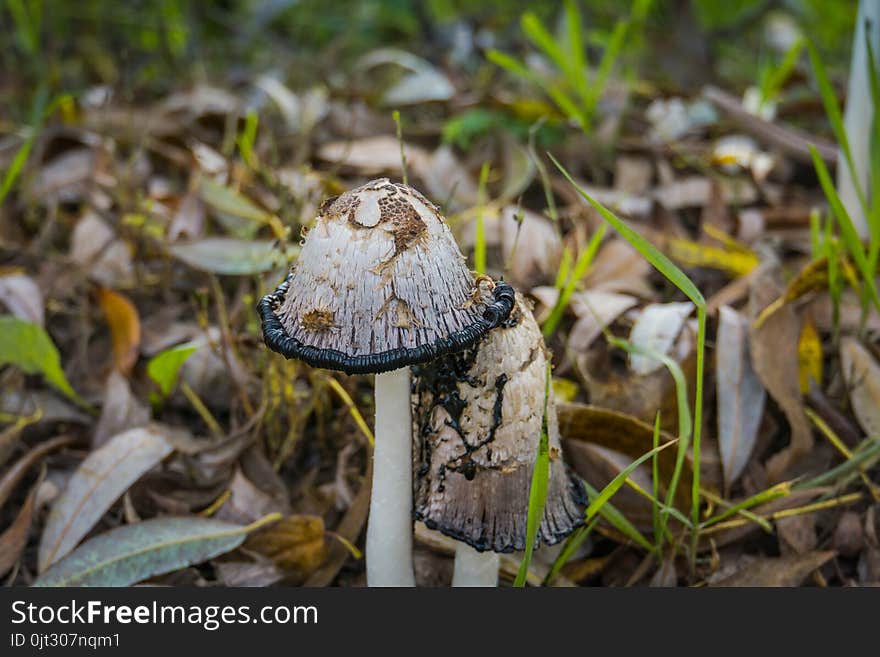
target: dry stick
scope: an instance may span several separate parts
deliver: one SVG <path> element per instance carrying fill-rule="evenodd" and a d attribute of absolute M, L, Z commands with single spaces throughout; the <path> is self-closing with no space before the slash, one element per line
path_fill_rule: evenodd
<path fill-rule="evenodd" d="M 236 355 L 232 340 L 227 310 L 224 296 L 216 275 L 211 274 L 212 287 L 216 300 L 219 326 L 221 333 L 221 355 L 228 372 L 245 411 L 248 416 L 252 416 L 254 412 L 253 406 L 246 391 L 236 376 L 232 375 L 230 351 L 234 358 Z"/>
<path fill-rule="evenodd" d="M 708 86 L 703 89 L 703 96 L 731 118 L 743 130 L 777 148 L 785 154 L 807 165 L 812 161 L 809 151 L 809 144 L 814 145 L 824 161 L 832 165 L 837 162 L 837 147 L 829 141 L 795 128 L 781 126 L 748 112 L 736 97 L 712 86 Z"/>

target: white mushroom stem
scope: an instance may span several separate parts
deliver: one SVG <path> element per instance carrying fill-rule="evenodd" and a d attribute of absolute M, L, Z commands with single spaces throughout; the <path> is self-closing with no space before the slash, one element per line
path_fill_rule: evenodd
<path fill-rule="evenodd" d="M 497 587 L 500 559 L 498 554 L 491 551 L 479 552 L 464 542 L 456 542 L 456 548 L 452 583 L 452 587 Z"/>
<path fill-rule="evenodd" d="M 375 376 L 375 439 L 372 487 L 366 543 L 366 565 L 368 587 L 411 587 L 415 585 L 412 555 L 413 522 L 412 517 L 412 435 L 409 367 Z"/>
<path fill-rule="evenodd" d="M 854 35 L 846 108 L 844 118 L 844 129 L 847 135 L 856 172 L 852 172 L 842 154 L 838 158 L 837 191 L 859 235 L 864 239 L 868 234 L 868 224 L 856 191 L 856 181 L 866 195 L 877 194 L 879 190 L 868 190 L 870 163 L 870 141 L 867 137 L 870 133 L 874 109 L 870 91 L 868 56 L 866 37 L 870 40 L 876 57 L 880 58 L 880 3 L 875 0 L 861 0 Z M 866 34 L 866 21 L 870 21 L 870 33 Z"/>

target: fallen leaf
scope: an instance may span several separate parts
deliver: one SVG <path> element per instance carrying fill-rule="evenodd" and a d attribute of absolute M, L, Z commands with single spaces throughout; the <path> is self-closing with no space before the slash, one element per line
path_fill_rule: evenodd
<path fill-rule="evenodd" d="M 275 584 L 284 578 L 284 574 L 271 560 L 257 555 L 260 559 L 255 562 L 241 562 L 237 561 L 229 562 L 220 561 L 214 564 L 220 582 L 226 587 L 256 587 L 263 588 Z"/>
<path fill-rule="evenodd" d="M 716 384 L 719 450 L 723 469 L 725 486 L 728 491 L 747 464 L 754 447 L 763 414 L 766 393 L 752 366 L 750 352 L 748 319 L 726 306 L 719 308 L 719 324 L 716 339 Z"/>
<path fill-rule="evenodd" d="M 383 48 L 372 51 L 358 60 L 358 68 L 363 71 L 381 65 L 395 65 L 409 71 L 381 93 L 381 103 L 389 107 L 418 104 L 433 101 L 445 101 L 452 97 L 455 90 L 448 77 L 426 60 L 411 53 L 395 48 Z"/>
<path fill-rule="evenodd" d="M 647 281 L 652 266 L 644 257 L 625 240 L 618 238 L 612 238 L 606 240 L 601 246 L 583 282 L 586 289 L 593 291 L 605 291 L 631 294 L 641 298 L 650 299 L 654 293 Z"/>
<path fill-rule="evenodd" d="M 673 238 L 668 241 L 667 249 L 670 257 L 678 263 L 688 267 L 706 267 L 721 270 L 735 277 L 747 275 L 760 263 L 757 255 L 753 253 L 727 249 L 716 247 L 686 239 Z"/>
<path fill-rule="evenodd" d="M 326 557 L 325 532 L 322 518 L 318 516 L 293 515 L 284 518 L 270 527 L 253 535 L 247 540 L 246 547 L 272 559 L 278 567 L 292 575 L 303 579 L 319 567 Z"/>
<path fill-rule="evenodd" d="M 790 442 L 788 447 L 774 455 L 767 463 L 768 478 L 772 484 L 782 480 L 788 467 L 810 452 L 813 444 L 811 428 L 804 413 L 799 381 L 797 346 L 801 328 L 800 318 L 792 305 L 786 305 L 768 317 L 759 328 L 755 327 L 754 320 L 773 300 L 779 297 L 780 287 L 775 279 L 775 266 L 767 264 L 758 268 L 750 289 L 749 313 L 753 320 L 750 331 L 750 343 L 753 368 L 767 391 L 784 412 L 790 426 Z"/>
<path fill-rule="evenodd" d="M 557 408 L 560 435 L 567 452 L 572 449 L 572 455 L 566 457 L 576 471 L 577 458 L 573 449 L 575 443 L 591 443 L 624 454 L 632 461 L 653 449 L 653 426 L 634 417 L 610 409 L 577 403 L 558 403 Z M 670 481 L 675 467 L 676 455 L 674 450 L 666 449 L 657 454 L 662 489 Z M 684 495 L 684 491 L 689 491 L 691 476 L 689 468 L 685 467 L 682 471 L 678 490 Z M 660 444 L 674 440 L 667 433 L 661 431 Z"/>
<path fill-rule="evenodd" d="M 865 545 L 865 538 L 860 515 L 852 511 L 846 511 L 839 519 L 833 535 L 833 545 L 835 550 L 842 556 L 848 558 L 856 557 L 861 552 Z"/>
<path fill-rule="evenodd" d="M 127 243 L 117 238 L 113 230 L 95 212 L 89 211 L 77 222 L 71 237 L 70 256 L 72 261 L 84 268 L 92 279 L 104 286 L 120 288 L 130 287 L 134 281 L 134 269 L 131 248 Z"/>
<path fill-rule="evenodd" d="M 267 271 L 285 266 L 289 258 L 279 249 L 276 240 L 245 240 L 232 238 L 212 237 L 193 241 L 170 244 L 168 249 L 172 255 L 195 269 L 226 275 L 249 275 Z"/>
<path fill-rule="evenodd" d="M 39 325 L 27 322 L 9 315 L 0 315 L 0 334 L 3 338 L 0 342 L 0 365 L 12 364 L 28 374 L 41 374 L 45 379 L 77 404 L 87 406 L 85 402 L 73 389 L 62 370 L 58 351 L 48 334 Z"/>
<path fill-rule="evenodd" d="M 386 172 L 398 176 L 402 175 L 401 147 L 396 137 L 389 135 L 380 135 L 351 141 L 337 141 L 326 143 L 319 148 L 317 154 L 320 159 L 356 169 L 367 175 L 372 175 Z M 424 149 L 404 143 L 403 147 L 406 156 L 407 166 L 416 169 L 426 166 L 430 156 Z"/>
<path fill-rule="evenodd" d="M 793 587 L 801 585 L 809 575 L 833 558 L 837 554 L 832 551 L 823 551 L 777 558 L 761 557 L 755 559 L 733 575 L 710 585 L 721 587 Z"/>
<path fill-rule="evenodd" d="M 30 184 L 26 186 L 25 193 L 28 199 L 42 205 L 51 205 L 58 202 L 77 202 L 85 196 L 90 185 L 94 180 L 98 159 L 95 151 L 90 148 L 75 148 L 62 153 L 48 162 L 42 164 Z"/>
<path fill-rule="evenodd" d="M 130 429 L 113 437 L 105 445 L 90 453 L 73 474 L 62 494 L 55 502 L 49 515 L 40 541 L 38 557 L 38 567 L 41 572 L 71 551 L 124 492 L 146 472 L 157 465 L 172 451 L 172 447 L 162 434 L 149 427 Z"/>
<path fill-rule="evenodd" d="M 869 351 L 855 338 L 848 337 L 841 339 L 840 354 L 842 371 L 846 382 L 851 406 L 855 416 L 866 435 L 876 438 L 880 437 L 880 365 Z"/>
<path fill-rule="evenodd" d="M 209 206 L 218 211 L 260 224 L 266 224 L 271 220 L 272 214 L 261 208 L 253 201 L 238 191 L 205 176 L 201 181 L 199 188 L 200 198 Z"/>
<path fill-rule="evenodd" d="M 275 512 L 283 514 L 289 512 L 289 505 L 279 501 L 258 488 L 248 479 L 244 475 L 237 467 L 228 488 L 231 494 L 228 500 L 220 507 L 215 517 L 220 520 L 241 524 L 251 522 L 270 513 Z"/>
<path fill-rule="evenodd" d="M 239 526 L 215 520 L 195 517 L 164 517 L 118 527 L 91 539 L 42 574 L 33 584 L 38 587 L 107 586 L 117 587 L 128 586 L 153 576 L 174 571 L 192 564 L 196 564 L 234 549 L 240 545 L 254 526 Z"/>
<path fill-rule="evenodd" d="M 128 376 L 137 360 L 141 336 L 140 319 L 136 308 L 132 302 L 124 295 L 107 288 L 101 287 L 98 291 L 98 302 L 104 314 L 110 329 L 112 342 L 114 366 L 121 373 Z"/>
<path fill-rule="evenodd" d="M 502 209 L 499 219 L 499 224 L 503 257 L 509 277 L 515 283 L 527 288 L 554 275 L 557 267 L 562 248 L 561 240 L 557 231 L 551 222 L 541 215 L 515 206 L 507 206 Z M 521 223 L 516 220 L 521 217 Z"/>
<path fill-rule="evenodd" d="M 823 372 L 823 355 L 821 341 L 811 317 L 807 315 L 803 324 L 798 342 L 798 353 L 799 383 L 802 394 L 806 395 L 810 389 L 810 384 L 813 380 L 817 385 L 821 385 Z"/>
<path fill-rule="evenodd" d="M 623 313 L 637 304 L 638 300 L 633 296 L 597 290 L 590 290 L 573 294 L 570 300 L 570 306 L 575 315 L 579 318 L 570 331 L 568 340 L 567 349 L 576 353 L 580 353 L 586 351 L 597 337 L 601 334 L 603 329 L 612 323 Z"/>
<path fill-rule="evenodd" d="M 109 374 L 104 386 L 104 393 L 101 413 L 92 438 L 92 447 L 96 449 L 102 446 L 113 436 L 127 430 L 147 425 L 150 419 L 150 410 L 132 394 L 128 380 L 118 371 L 114 369 Z"/>
<path fill-rule="evenodd" d="M 670 351 L 687 318 L 694 311 L 694 304 L 690 302 L 650 304 L 643 309 L 630 331 L 629 341 L 640 348 L 665 355 Z M 663 367 L 663 363 L 659 360 L 640 353 L 629 353 L 630 366 L 633 372 L 641 376 L 647 375 Z"/>
<path fill-rule="evenodd" d="M 206 211 L 204 201 L 195 193 L 189 192 L 181 201 L 168 227 L 168 239 L 173 242 L 185 235 L 188 239 L 196 239 L 202 236 L 204 228 Z"/>
<path fill-rule="evenodd" d="M 60 448 L 75 442 L 71 436 L 60 436 L 38 444 L 32 448 L 9 468 L 0 479 L 0 509 L 1 509 L 18 484 L 30 468 L 48 454 Z"/>
<path fill-rule="evenodd" d="M 0 536 L 0 576 L 4 575 L 15 565 L 26 545 L 30 530 L 34 510 L 36 494 L 43 479 L 41 475 L 32 487 L 24 503 L 12 523 Z"/>
<path fill-rule="evenodd" d="M 818 542 L 816 531 L 816 519 L 814 514 L 800 514 L 776 520 L 776 529 L 779 540 L 780 552 L 784 557 L 790 554 L 804 555 L 815 550 Z"/>
<path fill-rule="evenodd" d="M 4 304 L 12 315 L 26 321 L 44 327 L 44 315 L 43 296 L 38 284 L 30 277 L 16 272 L 0 276 L 0 303 Z"/>

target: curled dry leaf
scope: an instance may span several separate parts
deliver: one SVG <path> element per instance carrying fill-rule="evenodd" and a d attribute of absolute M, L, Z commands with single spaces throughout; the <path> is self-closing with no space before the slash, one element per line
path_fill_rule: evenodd
<path fill-rule="evenodd" d="M 162 517 L 116 528 L 92 538 L 41 575 L 33 584 L 38 587 L 103 586 L 129 586 L 153 576 L 166 573 L 198 563 L 235 549 L 242 543 L 253 526 L 240 526 L 215 520 L 195 517 Z"/>
<path fill-rule="evenodd" d="M 584 281 L 586 288 L 592 291 L 603 291 L 633 294 L 638 297 L 649 299 L 653 297 L 653 291 L 646 280 L 651 270 L 651 265 L 641 254 L 624 240 L 619 238 L 612 238 L 605 241 L 600 248 Z"/>
<path fill-rule="evenodd" d="M 0 479 L 0 509 L 1 509 L 18 484 L 30 468 L 48 454 L 60 448 L 73 443 L 74 439 L 69 436 L 59 436 L 41 443 L 32 448 L 9 468 Z"/>
<path fill-rule="evenodd" d="M 561 251 L 561 240 L 552 223 L 540 214 L 512 206 L 507 206 L 502 209 L 499 219 L 503 259 L 506 264 L 509 277 L 516 284 L 529 287 L 554 275 L 557 267 Z M 521 224 L 516 218 L 521 218 Z"/>
<path fill-rule="evenodd" d="M 749 344 L 748 320 L 731 308 L 723 305 L 719 310 L 719 324 L 716 340 L 716 384 L 718 423 L 718 439 L 725 484 L 728 490 L 745 468 L 754 447 L 763 413 L 766 393 L 752 366 Z"/>
<path fill-rule="evenodd" d="M 767 464 L 768 478 L 774 483 L 781 480 L 789 466 L 811 451 L 812 444 L 811 429 L 803 410 L 803 404 L 799 384 L 798 358 L 797 349 L 801 326 L 800 318 L 793 306 L 787 304 L 769 316 L 759 328 L 754 327 L 754 319 L 781 294 L 781 288 L 776 279 L 774 266 L 768 263 L 758 268 L 750 289 L 749 313 L 752 319 L 749 342 L 751 346 L 752 365 L 764 387 L 785 413 L 790 429 L 790 443 L 787 448 L 773 456 Z"/>
<path fill-rule="evenodd" d="M 154 428 L 144 427 L 129 430 L 115 436 L 104 445 L 90 454 L 77 468 L 60 497 L 56 500 L 48 517 L 39 546 L 38 565 L 40 572 L 44 570 L 69 552 L 94 526 L 101 517 L 130 486 L 146 472 L 157 465 L 172 451 L 172 445 Z"/>
<path fill-rule="evenodd" d="M 318 516 L 293 515 L 284 518 L 270 527 L 251 536 L 246 543 L 246 547 L 273 560 L 276 565 L 291 576 L 300 579 L 304 579 L 321 565 L 326 555 L 325 534 L 323 519 Z"/>
<path fill-rule="evenodd" d="M 623 313 L 637 304 L 638 300 L 632 296 L 596 290 L 590 290 L 573 294 L 570 301 L 570 305 L 573 311 L 579 318 L 569 333 L 568 350 L 577 353 L 583 353 L 602 332 L 602 330 L 613 322 Z"/>
<path fill-rule="evenodd" d="M 661 354 L 667 354 L 671 349 L 687 318 L 694 311 L 694 304 L 690 302 L 679 302 L 681 303 L 650 304 L 644 308 L 632 327 L 629 337 L 631 343 L 641 348 Z M 657 359 L 638 353 L 630 353 L 629 358 L 632 371 L 641 376 L 649 374 L 663 367 L 663 363 Z"/>
<path fill-rule="evenodd" d="M 44 327 L 44 309 L 42 292 L 36 282 L 29 276 L 18 273 L 11 273 L 0 276 L 0 301 L 14 317 Z"/>
<path fill-rule="evenodd" d="M 193 239 L 200 237 L 204 229 L 206 213 L 205 204 L 197 193 L 190 192 L 181 200 L 168 228 L 168 240 L 174 242 L 184 236 Z"/>
<path fill-rule="evenodd" d="M 47 205 L 59 202 L 77 202 L 85 196 L 95 176 L 98 159 L 95 151 L 89 148 L 75 148 L 59 155 L 41 166 L 33 180 L 24 190 L 27 197 L 37 203 Z"/>
<path fill-rule="evenodd" d="M 70 251 L 71 260 L 86 270 L 91 278 L 102 285 L 118 287 L 128 287 L 134 282 L 134 270 L 131 249 L 128 244 L 117 238 L 112 229 L 94 212 L 88 211 L 77 223 L 72 233 Z"/>
<path fill-rule="evenodd" d="M 113 358 L 115 369 L 126 376 L 130 373 L 138 357 L 141 335 L 140 319 L 136 308 L 129 298 L 122 294 L 103 287 L 98 289 L 98 301 L 109 326 L 112 340 Z"/>
<path fill-rule="evenodd" d="M 857 420 L 868 437 L 880 438 L 880 365 L 871 353 L 855 338 L 847 337 L 841 341 L 840 352 L 842 370 L 849 394 L 850 404 Z"/>
<path fill-rule="evenodd" d="M 244 475 L 237 467 L 228 489 L 231 494 L 229 498 L 217 512 L 216 519 L 242 524 L 252 522 L 272 512 L 283 513 L 289 512 L 289 505 L 272 497 L 258 488 L 248 479 Z"/>
<path fill-rule="evenodd" d="M 382 104 L 392 107 L 417 104 L 432 101 L 445 101 L 452 97 L 455 90 L 448 77 L 428 61 L 411 53 L 395 48 L 381 48 L 368 53 L 358 61 L 358 68 L 363 71 L 381 65 L 395 65 L 407 71 L 404 75 L 383 91 L 381 98 Z"/>
<path fill-rule="evenodd" d="M 727 587 L 788 587 L 799 586 L 813 572 L 832 559 L 837 554 L 832 551 L 822 551 L 777 558 L 761 557 L 751 560 L 741 569 L 733 575 L 712 584 L 712 586 Z"/>
<path fill-rule="evenodd" d="M 396 137 L 388 134 L 351 141 L 337 141 L 326 143 L 318 149 L 318 157 L 323 160 L 356 169 L 365 175 L 372 175 L 386 172 L 398 176 L 402 175 L 401 147 Z M 417 169 L 426 167 L 429 157 L 428 153 L 420 147 L 404 144 L 404 151 L 408 166 Z"/>
<path fill-rule="evenodd" d="M 40 476 L 27 496 L 25 501 L 12 523 L 0 536 L 0 576 L 5 575 L 17 562 L 27 542 L 32 520 L 37 492 L 44 477 Z"/>

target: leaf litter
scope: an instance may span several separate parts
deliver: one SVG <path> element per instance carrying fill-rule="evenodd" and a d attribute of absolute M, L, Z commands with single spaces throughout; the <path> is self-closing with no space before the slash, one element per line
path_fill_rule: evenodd
<path fill-rule="evenodd" d="M 709 302 L 700 455 L 664 450 L 638 467 L 610 500 L 577 556 L 556 583 L 655 585 L 848 585 L 880 582 L 880 550 L 876 526 L 880 423 L 880 317 L 866 301 L 864 272 L 853 267 L 827 215 L 828 203 L 811 167 L 809 142 L 830 166 L 836 157 L 823 114 L 795 100 L 808 87 L 796 76 L 773 102 L 777 114 L 756 115 L 734 94 L 713 86 L 661 94 L 650 84 L 631 94 L 628 57 L 610 67 L 602 101 L 588 107 L 593 133 L 578 128 L 565 98 L 580 85 L 566 61 L 551 85 L 546 65 L 527 58 L 525 78 L 494 66 L 472 40 L 444 58 L 426 48 L 376 47 L 325 79 L 300 79 L 281 70 L 241 70 L 235 82 L 183 83 L 135 97 L 104 85 L 48 117 L 16 182 L 0 206 L 0 556 L 0 572 L 19 585 L 127 585 L 148 581 L 264 585 L 364 585 L 363 534 L 369 502 L 371 389 L 367 377 L 339 377 L 331 387 L 324 374 L 274 357 L 263 347 L 254 303 L 283 277 L 321 201 L 376 176 L 407 177 L 445 213 L 466 257 L 485 249 L 487 272 L 510 281 L 531 300 L 543 325 L 572 285 L 546 336 L 553 358 L 563 448 L 574 473 L 597 490 L 654 447 L 656 415 L 662 444 L 678 436 L 681 393 L 667 363 L 681 371 L 691 409 L 697 387 L 695 304 L 659 275 L 641 253 L 614 231 L 599 235 L 603 214 L 582 200 L 544 154 L 554 155 L 582 189 L 679 266 Z M 450 545 L 422 528 L 417 533 L 420 582 L 449 583 Z M 538 552 L 525 581 L 537 585 L 550 566 Z M 582 272 L 572 273 L 596 234 L 596 251 Z M 511 582 L 519 563 L 504 557 L 501 581 Z M 21 143 L 19 126 L 5 116 L 0 129 Z M 674 509 L 660 507 L 675 476 Z M 402 145 L 389 113 L 401 109 Z M 658 534 L 657 513 L 670 513 L 673 520 Z M 489 111 L 492 121 L 477 121 L 474 109 Z M 695 488 L 698 528 L 689 515 Z"/>

